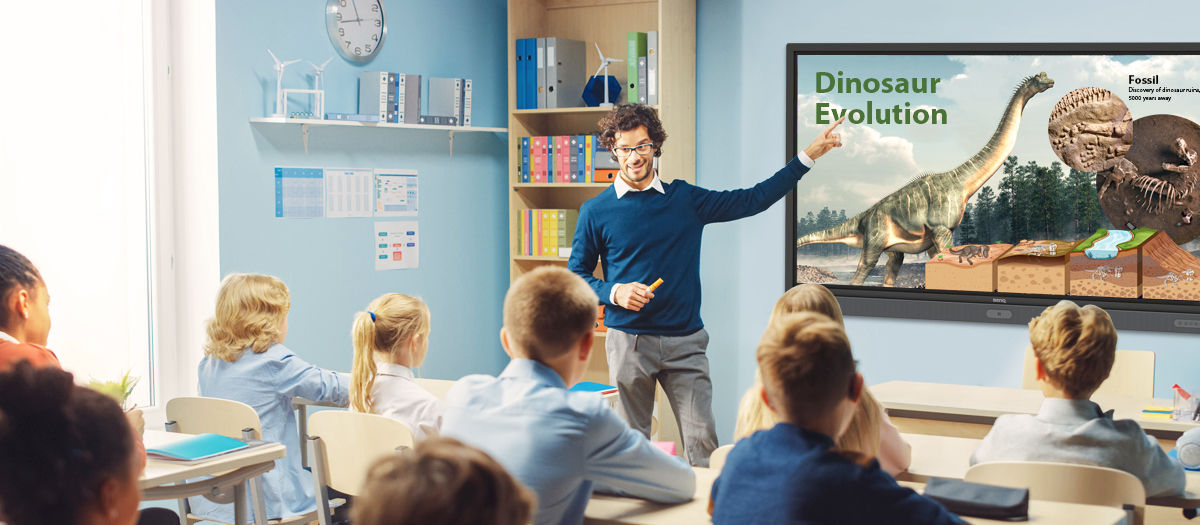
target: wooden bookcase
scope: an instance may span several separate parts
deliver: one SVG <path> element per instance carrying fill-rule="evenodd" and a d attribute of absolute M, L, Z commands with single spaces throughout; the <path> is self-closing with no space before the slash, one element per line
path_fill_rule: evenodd
<path fill-rule="evenodd" d="M 558 37 L 584 41 L 587 49 L 586 74 L 590 75 L 600 66 L 595 44 L 608 56 L 626 60 L 626 33 L 657 31 L 659 36 L 659 103 L 656 107 L 669 137 L 664 154 L 659 160 L 659 175 L 666 181 L 680 179 L 695 183 L 695 0 L 508 0 L 508 83 L 509 195 L 510 279 L 514 280 L 526 272 L 546 263 L 566 267 L 567 258 L 517 255 L 518 213 L 529 208 L 579 208 L 581 204 L 607 188 L 608 184 L 520 183 L 520 146 L 522 137 L 597 133 L 597 121 L 610 109 L 593 107 L 516 110 L 516 40 L 521 38 Z M 598 332 L 592 358 L 585 380 L 609 383 L 603 332 Z M 677 428 L 661 389 L 657 396 L 660 426 L 659 439 L 679 441 Z M 625 82 L 627 63 L 621 62 L 610 65 L 609 74 Z M 625 101 L 626 93 L 623 89 L 617 102 Z"/>

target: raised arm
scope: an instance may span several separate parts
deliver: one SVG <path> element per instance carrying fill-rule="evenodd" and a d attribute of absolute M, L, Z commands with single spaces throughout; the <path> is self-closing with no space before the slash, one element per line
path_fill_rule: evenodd
<path fill-rule="evenodd" d="M 801 178 L 812 167 L 812 162 L 834 148 L 841 146 L 841 136 L 833 131 L 844 119 L 835 122 L 819 134 L 804 151 L 771 177 L 751 188 L 726 191 L 712 191 L 693 186 L 693 198 L 698 214 L 705 223 L 724 222 L 751 216 L 764 211 L 788 193 Z"/>

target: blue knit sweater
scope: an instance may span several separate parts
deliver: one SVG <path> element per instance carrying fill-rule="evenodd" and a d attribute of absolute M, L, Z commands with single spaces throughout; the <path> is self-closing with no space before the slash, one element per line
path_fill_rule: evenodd
<path fill-rule="evenodd" d="M 628 333 L 678 336 L 692 333 L 703 327 L 700 315 L 701 290 L 699 267 L 702 229 L 706 224 L 735 220 L 762 212 L 788 193 L 809 169 L 794 159 L 773 176 L 751 188 L 727 191 L 710 191 L 678 179 L 664 186 L 665 194 L 652 190 L 627 192 L 619 199 L 611 186 L 581 206 L 573 241 L 568 268 L 588 281 L 606 307 L 605 325 Z M 640 311 L 636 312 L 608 303 L 611 289 L 616 283 L 639 282 L 650 284 L 660 277 L 664 282 L 655 292 L 655 297 Z M 602 265 L 603 279 L 596 278 L 593 273 L 598 257 Z"/>

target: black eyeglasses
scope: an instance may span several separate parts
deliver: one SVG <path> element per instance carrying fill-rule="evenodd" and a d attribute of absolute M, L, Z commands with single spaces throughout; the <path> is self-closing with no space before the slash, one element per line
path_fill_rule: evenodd
<path fill-rule="evenodd" d="M 657 146 L 653 143 L 644 143 L 636 146 L 618 147 L 614 147 L 613 150 L 614 154 L 619 157 L 627 157 L 635 152 L 639 155 L 644 156 L 652 154 Z"/>

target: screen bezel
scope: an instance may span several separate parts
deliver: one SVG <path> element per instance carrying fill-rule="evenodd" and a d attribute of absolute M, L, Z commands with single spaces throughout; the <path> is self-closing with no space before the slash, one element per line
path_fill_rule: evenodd
<path fill-rule="evenodd" d="M 1094 304 L 1107 310 L 1118 328 L 1144 331 L 1200 334 L 1200 303 L 1191 304 L 1177 301 L 1084 298 L 1069 296 L 1045 296 L 1024 294 L 919 290 L 830 284 L 825 286 L 835 294 L 845 315 L 906 319 L 1014 324 L 1025 324 L 1046 307 L 1066 298 L 1079 304 Z M 797 156 L 797 59 L 804 55 L 1140 55 L 1200 55 L 1200 43 L 875 43 L 815 44 L 791 43 L 786 45 L 786 104 L 785 163 Z M 785 220 L 785 290 L 796 285 L 796 227 L 797 189 L 793 188 L 786 197 Z"/>

